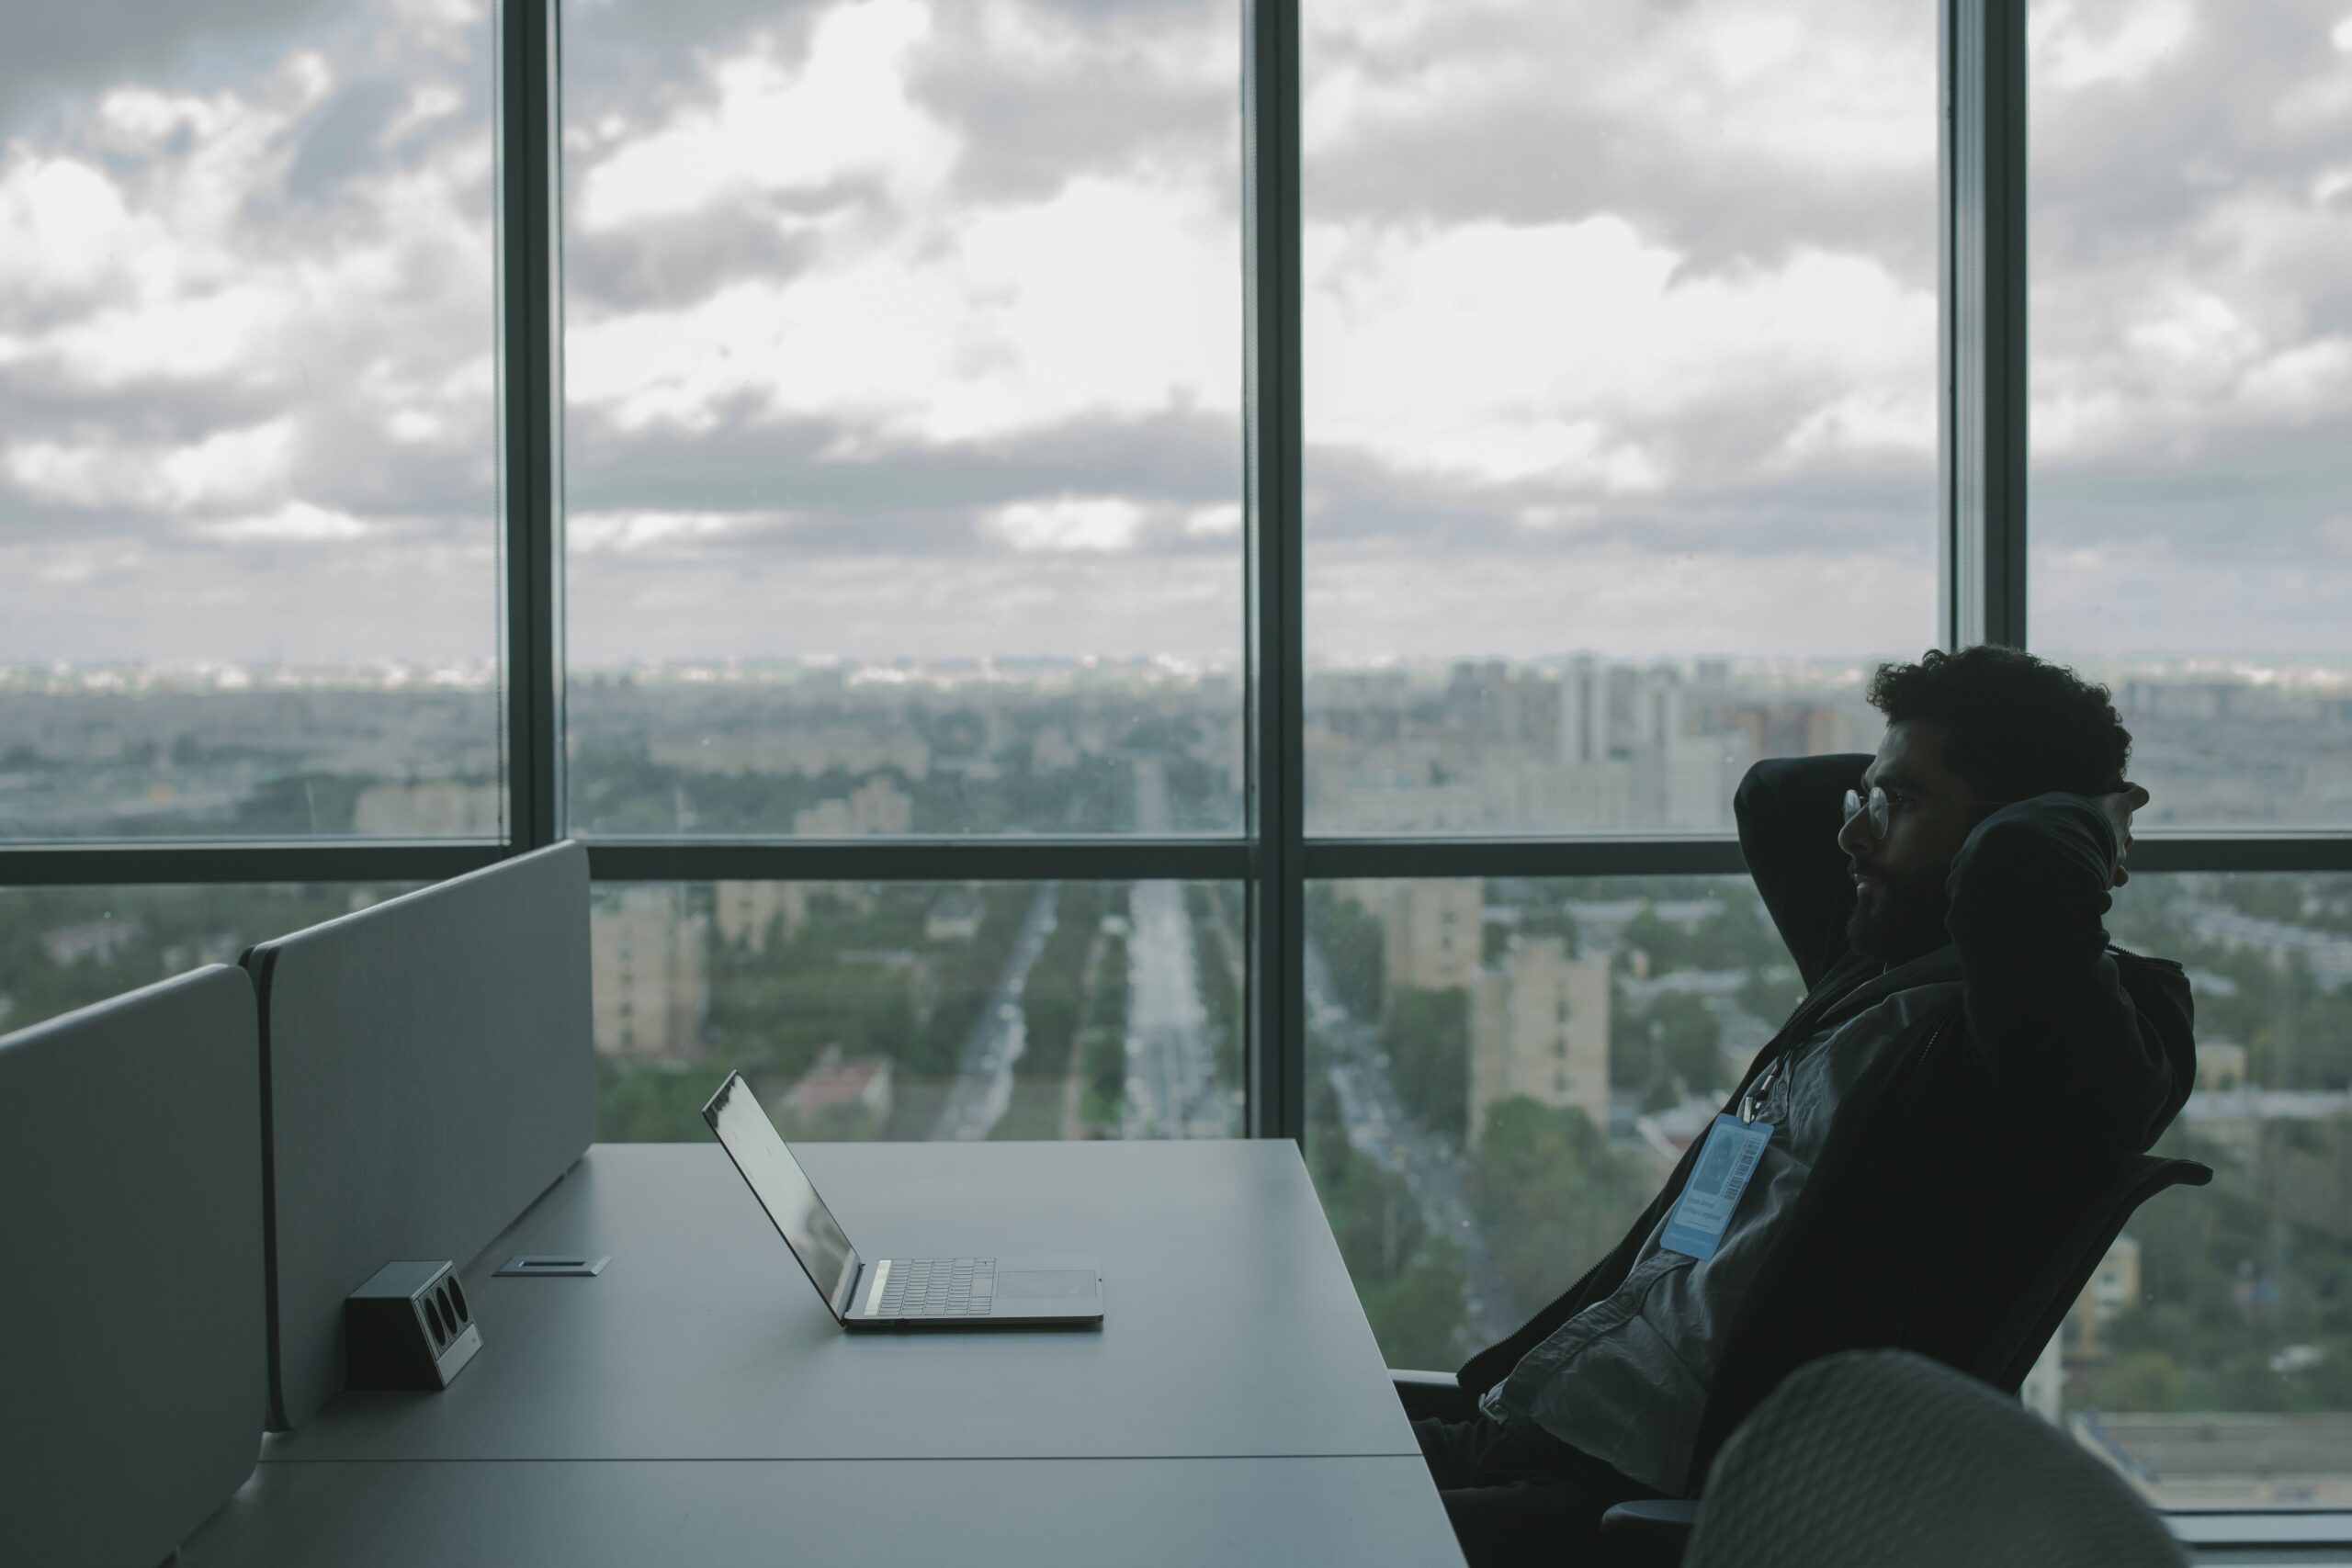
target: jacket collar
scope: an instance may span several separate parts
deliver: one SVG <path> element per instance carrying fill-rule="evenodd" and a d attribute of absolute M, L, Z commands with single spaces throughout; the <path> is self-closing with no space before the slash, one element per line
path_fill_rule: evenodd
<path fill-rule="evenodd" d="M 1884 967 L 1875 974 L 1865 973 L 1859 981 L 1841 992 L 1818 1014 L 1815 1028 L 1843 1021 L 1900 991 L 1928 985 L 1960 983 L 1962 976 L 1956 946 L 1949 943 L 1899 964 Z"/>

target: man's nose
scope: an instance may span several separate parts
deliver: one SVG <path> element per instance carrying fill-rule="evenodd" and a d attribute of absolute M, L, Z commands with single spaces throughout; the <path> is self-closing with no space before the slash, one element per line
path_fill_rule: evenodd
<path fill-rule="evenodd" d="M 1848 819 L 1841 827 L 1837 836 L 1837 843 L 1852 860 L 1859 861 L 1865 859 L 1864 852 L 1872 847 L 1874 841 L 1865 829 L 1869 813 L 1865 810 Z"/>

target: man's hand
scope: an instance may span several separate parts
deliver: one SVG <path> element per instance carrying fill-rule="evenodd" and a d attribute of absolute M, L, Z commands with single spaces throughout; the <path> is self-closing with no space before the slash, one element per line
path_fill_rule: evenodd
<path fill-rule="evenodd" d="M 2094 802 L 2107 817 L 2114 831 L 2116 845 L 2116 858 L 2111 886 L 2120 888 L 2129 881 L 2129 874 L 2125 862 L 2132 841 L 2132 822 L 2134 812 L 2148 804 L 2151 796 L 2144 787 L 2128 782 L 2120 792 L 2094 797 Z"/>

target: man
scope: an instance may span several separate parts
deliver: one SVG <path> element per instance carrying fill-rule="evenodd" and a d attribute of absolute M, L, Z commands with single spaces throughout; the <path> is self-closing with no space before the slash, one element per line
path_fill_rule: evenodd
<path fill-rule="evenodd" d="M 1889 723 L 1876 755 L 1762 761 L 1736 797 L 1742 853 L 1809 993 L 1632 1231 L 1563 1296 L 1457 1375 L 1478 1406 L 1475 1420 L 1419 1420 L 1415 1427 L 1471 1563 L 1576 1562 L 1609 1505 L 1635 1496 L 1694 1495 L 1721 1440 L 1790 1371 L 1839 1348 L 1904 1347 L 1991 1380 L 2001 1376 L 2000 1325 L 2047 1269 L 2072 1223 L 2124 1157 L 2148 1148 L 2178 1111 L 2194 1081 L 2190 991 L 2178 965 L 2110 949 L 2100 920 L 2126 874 L 2132 814 L 2149 796 L 2123 777 L 2131 740 L 2102 688 L 2014 649 L 1982 647 L 1879 669 L 1869 694 Z"/>

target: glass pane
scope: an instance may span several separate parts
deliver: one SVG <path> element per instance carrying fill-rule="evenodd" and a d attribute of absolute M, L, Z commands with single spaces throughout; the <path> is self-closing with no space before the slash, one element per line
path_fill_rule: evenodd
<path fill-rule="evenodd" d="M 2135 875 L 2110 918 L 2118 942 L 2183 961 L 2190 968 L 2198 1015 L 2199 1087 L 2156 1152 L 2200 1159 L 2217 1172 L 2211 1188 L 2168 1191 L 2143 1207 L 2108 1255 L 2028 1388 L 2028 1401 L 2115 1463 L 2158 1506 L 2183 1507 L 2352 1506 L 2352 875 Z"/>
<path fill-rule="evenodd" d="M 0 89 L 0 838 L 343 835 L 495 837 L 500 827 L 492 26 L 487 0 L 401 7 L 335 0 L 309 6 L 175 4 L 100 23 L 12 28 Z"/>
<path fill-rule="evenodd" d="M 2154 795 L 2144 820 L 2156 825 L 2342 827 L 2352 823 L 2352 469 L 2345 434 L 2352 423 L 2352 22 L 2338 0 L 2218 0 L 2151 6 L 2122 0 L 2038 0 L 2030 9 L 2031 462 L 2030 637 L 2034 646 L 2109 682 L 2138 740 L 2136 775 Z"/>
<path fill-rule="evenodd" d="M 1731 789 L 1756 756 L 1874 745 L 1859 686 L 1875 657 L 1913 657 L 1935 640 L 1938 80 L 1935 6 L 1853 0 L 1762 7 L 1738 0 L 1403 8 L 1379 0 L 1312 0 L 1303 7 L 1306 604 L 1308 823 L 1316 833 L 1728 829 Z"/>
<path fill-rule="evenodd" d="M 726 882 L 598 886 L 592 912 L 600 1139 L 696 1141 L 708 1136 L 698 1110 L 729 1069 L 741 1071 L 787 1136 L 833 1140 L 1231 1136 L 1240 1134 L 1243 930 L 1238 886 L 1176 882 L 970 884 Z"/>
<path fill-rule="evenodd" d="M 234 964 L 244 948 L 368 907 L 417 886 L 413 884 L 320 885 L 248 885 L 23 887 L 0 890 L 0 1033 L 16 1031 L 209 963 Z"/>
<path fill-rule="evenodd" d="M 1560 880 L 1469 879 L 1312 884 L 1308 894 L 1308 1163 L 1389 1364 L 1449 1370 L 1555 1297 L 1614 1245 L 1798 999 L 1798 983 L 1758 897 L 1744 877 Z M 2156 1150 L 2212 1165 L 2214 1185 L 2164 1193 L 2141 1210 L 2097 1271 L 2023 1394 L 2164 1506 L 2346 1506 L 2352 1495 L 2352 875 L 2137 875 L 2119 897 L 2109 920 L 2117 942 L 2188 966 L 2198 1010 L 2199 1087 Z"/>
<path fill-rule="evenodd" d="M 569 692 L 574 824 L 589 834 L 804 834 L 1235 831 L 1241 822 L 1242 696 L 1238 11 L 1234 0 L 1100 8 L 1017 0 L 980 6 L 858 3 L 677 9 L 648 0 L 573 0 L 566 8 L 565 178 Z"/>
<path fill-rule="evenodd" d="M 1799 986 L 1761 904 L 1745 877 L 1548 880 L 1470 878 L 1311 884 L 1307 900 L 1307 1162 L 1389 1365 L 1446 1370 L 1517 1326 L 1600 1258 L 1636 1217 L 1795 1000 Z"/>

